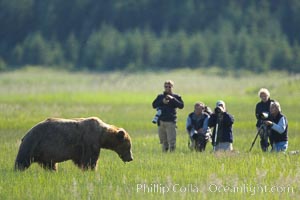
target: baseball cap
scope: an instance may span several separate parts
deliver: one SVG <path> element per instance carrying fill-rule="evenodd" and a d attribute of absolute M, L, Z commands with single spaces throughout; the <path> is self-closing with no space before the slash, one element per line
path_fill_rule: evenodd
<path fill-rule="evenodd" d="M 218 100 L 216 104 L 216 107 L 218 107 L 222 109 L 224 112 L 226 108 L 225 106 L 225 102 L 221 100 Z"/>

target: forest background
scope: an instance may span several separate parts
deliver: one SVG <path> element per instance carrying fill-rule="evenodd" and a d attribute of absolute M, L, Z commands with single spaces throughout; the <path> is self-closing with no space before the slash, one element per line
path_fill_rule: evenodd
<path fill-rule="evenodd" d="M 208 68 L 216 66 L 230 70 L 243 69 L 255 72 L 263 72 L 271 70 L 286 70 L 291 73 L 300 72 L 300 25 L 300 1 L 294 0 L 201 0 L 126 0 L 42 0 L 0 0 L 0 70 L 21 68 L 26 65 L 37 65 L 75 70 L 111 71 L 116 70 L 131 70 L 135 71 L 146 70 L 169 69 L 186 67 L 191 68 Z"/>

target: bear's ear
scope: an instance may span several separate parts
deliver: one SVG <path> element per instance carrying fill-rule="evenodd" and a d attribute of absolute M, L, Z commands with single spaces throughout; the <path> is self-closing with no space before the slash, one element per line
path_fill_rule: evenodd
<path fill-rule="evenodd" d="M 125 139 L 125 131 L 121 129 L 121 131 L 120 129 L 117 133 L 117 138 L 121 141 Z"/>

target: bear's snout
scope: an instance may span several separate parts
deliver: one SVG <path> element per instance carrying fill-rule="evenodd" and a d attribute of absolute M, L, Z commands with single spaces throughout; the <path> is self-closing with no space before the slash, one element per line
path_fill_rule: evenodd
<path fill-rule="evenodd" d="M 133 160 L 133 158 L 129 158 L 127 159 L 123 159 L 124 162 L 129 162 Z"/>
<path fill-rule="evenodd" d="M 122 160 L 122 161 L 127 162 L 133 161 L 133 157 L 131 151 L 125 154 L 121 155 L 120 156 Z"/>

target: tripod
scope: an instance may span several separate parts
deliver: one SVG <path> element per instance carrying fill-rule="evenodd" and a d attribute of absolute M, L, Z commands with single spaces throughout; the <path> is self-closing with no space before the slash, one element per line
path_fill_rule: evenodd
<path fill-rule="evenodd" d="M 212 142 L 214 142 L 213 149 L 214 153 L 216 151 L 216 147 L 217 143 L 216 145 L 217 141 L 217 137 L 218 129 L 218 124 L 217 122 L 215 129 L 214 141 Z"/>
<path fill-rule="evenodd" d="M 249 151 L 250 153 L 257 139 L 258 135 L 260 135 L 262 137 L 268 136 L 264 134 L 269 134 L 264 132 L 267 132 L 267 129 L 266 125 L 262 124 L 259 128 L 253 142 L 252 143 L 251 147 L 250 147 Z M 265 139 L 267 139 L 266 137 Z"/>

